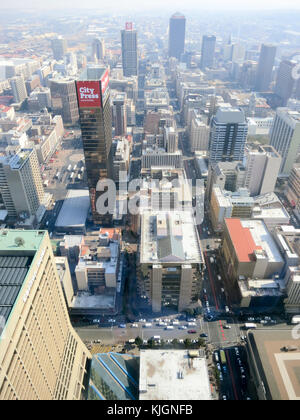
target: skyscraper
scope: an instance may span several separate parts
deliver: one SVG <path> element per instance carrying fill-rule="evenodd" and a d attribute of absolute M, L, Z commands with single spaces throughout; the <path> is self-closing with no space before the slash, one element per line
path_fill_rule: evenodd
<path fill-rule="evenodd" d="M 93 41 L 92 46 L 92 56 L 97 58 L 97 60 L 102 60 L 104 59 L 105 51 L 105 47 L 104 40 L 99 38 L 95 38 Z"/>
<path fill-rule="evenodd" d="M 185 38 L 186 18 L 181 14 L 177 12 L 171 16 L 169 24 L 169 57 L 174 57 L 180 60 L 181 56 L 184 52 L 185 44 Z"/>
<path fill-rule="evenodd" d="M 210 36 L 204 35 L 202 41 L 202 48 L 200 66 L 201 69 L 210 68 L 212 68 L 214 65 L 215 48 L 216 44 L 216 37 L 214 36 Z"/>
<path fill-rule="evenodd" d="M 288 108 L 277 108 L 276 114 L 271 132 L 270 143 L 281 156 L 282 160 L 280 170 L 280 174 L 287 177 L 290 173 L 295 162 L 296 161 L 300 145 L 300 112 L 292 111 Z"/>
<path fill-rule="evenodd" d="M 44 190 L 40 173 L 38 158 L 34 149 L 25 149 L 12 156 L 0 156 L 0 187 L 2 199 L 5 207 L 8 212 L 8 216 L 11 220 L 17 218 L 20 214 L 25 213 L 29 216 L 34 216 L 44 200 Z"/>
<path fill-rule="evenodd" d="M 11 88 L 13 93 L 14 99 L 14 100 L 16 103 L 20 103 L 24 101 L 27 97 L 27 92 L 25 82 L 23 76 L 17 76 L 10 79 Z"/>
<path fill-rule="evenodd" d="M 123 70 L 123 74 L 125 77 L 138 76 L 138 69 L 137 46 L 137 31 L 133 29 L 133 24 L 130 22 L 126 22 L 125 30 L 121 30 L 122 59 Z"/>
<path fill-rule="evenodd" d="M 65 124 L 73 125 L 77 123 L 79 118 L 77 99 L 76 92 L 75 82 L 73 78 L 59 78 L 55 79 L 50 79 L 50 87 L 52 103 L 53 112 L 58 115 L 61 115 Z"/>
<path fill-rule="evenodd" d="M 276 46 L 262 44 L 257 72 L 256 79 L 256 85 L 255 89 L 259 92 L 264 92 L 269 90 L 272 77 L 272 73 L 275 60 L 276 52 Z"/>
<path fill-rule="evenodd" d="M 67 42 L 64 38 L 60 36 L 60 37 L 53 39 L 52 40 L 51 45 L 53 53 L 54 59 L 58 61 L 63 59 L 66 54 L 67 50 Z"/>
<path fill-rule="evenodd" d="M 280 64 L 278 71 L 276 83 L 274 91 L 278 96 L 281 100 L 281 106 L 286 106 L 288 99 L 290 99 L 293 93 L 294 85 L 295 85 L 295 81 L 293 77 L 293 70 L 296 64 L 296 62 L 288 60 L 283 60 Z"/>
<path fill-rule="evenodd" d="M 127 126 L 126 105 L 126 93 L 118 93 L 113 99 L 113 113 L 115 132 L 115 136 L 122 136 L 126 135 Z"/>
<path fill-rule="evenodd" d="M 97 200 L 100 196 L 102 192 L 96 191 L 98 180 L 106 178 L 112 178 L 112 124 L 108 69 L 100 66 L 91 66 L 86 68 L 77 82 L 76 81 L 80 121 L 88 184 L 89 189 L 94 223 L 99 224 L 111 224 L 111 214 L 100 215 L 96 208 Z"/>
<path fill-rule="evenodd" d="M 211 121 L 209 159 L 210 163 L 213 163 L 229 161 L 242 161 L 244 156 L 245 147 L 248 131 L 248 124 L 243 111 L 241 109 L 235 108 L 220 107 Z"/>
<path fill-rule="evenodd" d="M 91 356 L 71 325 L 48 233 L 44 231 L 0 230 L 0 317 L 2 321 L 0 328 L 0 400 L 78 400 L 82 398 L 88 363 Z"/>

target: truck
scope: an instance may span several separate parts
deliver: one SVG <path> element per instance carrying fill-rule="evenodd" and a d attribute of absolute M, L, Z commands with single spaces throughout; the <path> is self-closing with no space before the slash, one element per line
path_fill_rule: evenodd
<path fill-rule="evenodd" d="M 257 328 L 257 324 L 253 323 L 245 323 L 244 327 L 246 330 L 251 329 L 255 329 Z"/>
<path fill-rule="evenodd" d="M 76 171 L 77 168 L 77 164 L 75 164 L 73 168 L 73 171 Z"/>
<path fill-rule="evenodd" d="M 171 325 L 167 326 L 164 328 L 167 330 L 174 330 L 174 326 L 169 326 Z"/>
<path fill-rule="evenodd" d="M 144 326 L 144 328 L 151 328 L 152 327 L 152 323 L 145 323 Z"/>

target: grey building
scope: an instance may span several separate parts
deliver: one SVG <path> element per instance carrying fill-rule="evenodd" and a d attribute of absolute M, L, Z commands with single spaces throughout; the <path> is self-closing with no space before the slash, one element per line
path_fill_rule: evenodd
<path fill-rule="evenodd" d="M 137 44 L 137 31 L 132 29 L 132 23 L 126 23 L 126 29 L 121 31 L 122 58 L 123 74 L 126 77 L 137 76 L 138 72 Z"/>
<path fill-rule="evenodd" d="M 259 61 L 256 78 L 256 85 L 255 89 L 259 92 L 264 92 L 269 90 L 272 77 L 272 73 L 275 60 L 276 52 L 276 46 L 262 44 Z"/>
<path fill-rule="evenodd" d="M 182 14 L 178 13 L 173 14 L 170 19 L 169 26 L 169 56 L 174 57 L 180 60 L 181 56 L 184 52 L 185 44 L 185 38 L 186 18 Z"/>
<path fill-rule="evenodd" d="M 216 37 L 214 36 L 210 36 L 204 35 L 202 39 L 202 47 L 201 58 L 200 67 L 201 69 L 210 68 L 214 66 L 215 47 L 216 45 Z"/>

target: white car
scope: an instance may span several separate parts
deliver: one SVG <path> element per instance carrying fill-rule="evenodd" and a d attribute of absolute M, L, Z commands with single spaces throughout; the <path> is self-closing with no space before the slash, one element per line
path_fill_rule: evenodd
<path fill-rule="evenodd" d="M 139 319 L 139 322 L 143 323 L 147 322 L 146 319 Z"/>
<path fill-rule="evenodd" d="M 187 328 L 187 327 L 183 325 L 178 327 L 180 328 L 178 329 L 182 330 L 186 330 Z"/>
<path fill-rule="evenodd" d="M 131 325 L 131 328 L 138 328 L 138 324 L 136 323 L 135 323 Z"/>

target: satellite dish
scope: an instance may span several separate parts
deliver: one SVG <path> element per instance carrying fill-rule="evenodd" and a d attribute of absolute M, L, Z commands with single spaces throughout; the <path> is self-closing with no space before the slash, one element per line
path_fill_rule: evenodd
<path fill-rule="evenodd" d="M 15 240 L 15 244 L 19 247 L 24 246 L 25 242 L 23 238 L 19 237 L 18 236 Z"/>

